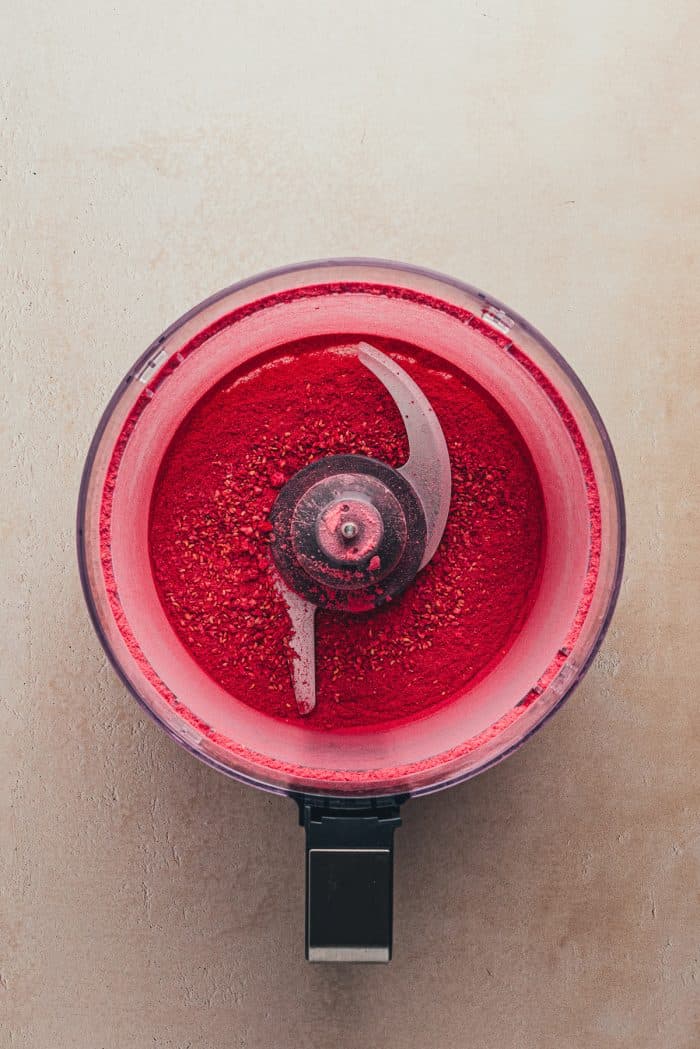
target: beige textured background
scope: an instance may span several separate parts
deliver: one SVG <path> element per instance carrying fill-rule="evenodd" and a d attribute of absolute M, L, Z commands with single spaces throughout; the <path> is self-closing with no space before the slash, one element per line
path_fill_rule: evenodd
<path fill-rule="evenodd" d="M 0 1048 L 5 1049 L 354 1049 L 371 1045 L 401 1049 L 689 1049 L 698 1045 L 698 495 L 699 164 L 697 45 L 700 25 L 696 0 L 340 2 L 4 0 L 0 14 L 0 324 L 2 396 L 0 808 Z M 343 254 L 379 255 L 428 265 L 474 282 L 523 312 L 561 348 L 592 391 L 618 449 L 628 500 L 630 535 L 627 575 L 616 620 L 593 671 L 566 709 L 518 755 L 473 783 L 407 806 L 397 841 L 396 951 L 391 967 L 310 967 L 302 961 L 302 838 L 291 803 L 228 782 L 181 752 L 144 718 L 112 674 L 87 621 L 74 564 L 73 517 L 81 466 L 91 434 L 115 384 L 145 345 L 186 308 L 233 280 L 288 261 Z"/>

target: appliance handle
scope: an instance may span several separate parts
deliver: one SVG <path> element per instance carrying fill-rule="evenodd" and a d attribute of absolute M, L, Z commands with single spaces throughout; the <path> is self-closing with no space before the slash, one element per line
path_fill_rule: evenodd
<path fill-rule="evenodd" d="M 300 813 L 300 823 L 306 830 L 306 959 L 317 962 L 389 962 L 392 950 L 393 870 L 393 835 L 401 820 L 399 808 L 407 796 L 370 799 L 339 799 L 302 796 L 296 798 Z"/>

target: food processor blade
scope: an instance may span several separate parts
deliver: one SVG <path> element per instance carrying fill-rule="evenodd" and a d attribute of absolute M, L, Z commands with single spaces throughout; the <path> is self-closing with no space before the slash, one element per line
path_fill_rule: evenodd
<path fill-rule="evenodd" d="M 385 387 L 392 397 L 402 417 L 409 443 L 409 459 L 398 471 L 412 487 L 422 506 L 427 526 L 425 549 L 418 570 L 422 569 L 432 558 L 441 540 L 448 517 L 451 494 L 451 469 L 447 445 L 439 420 L 428 399 L 420 388 L 403 369 L 387 355 L 363 341 L 357 348 L 358 359 Z M 292 627 L 291 647 L 294 655 L 291 671 L 295 698 L 299 714 L 308 715 L 316 707 L 315 668 L 315 604 L 293 591 L 278 574 L 275 584 L 286 604 Z"/>

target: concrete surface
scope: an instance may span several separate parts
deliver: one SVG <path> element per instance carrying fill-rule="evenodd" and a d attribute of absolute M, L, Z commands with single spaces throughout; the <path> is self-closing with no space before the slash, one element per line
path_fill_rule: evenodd
<path fill-rule="evenodd" d="M 0 13 L 0 325 L 2 384 L 2 591 L 0 1046 L 4 1049 L 358 1049 L 369 1045 L 402 1049 L 690 1049 L 698 1044 L 698 349 L 698 5 L 688 0 L 414 2 L 114 2 L 5 0 Z M 109 669 L 86 617 L 74 563 L 73 518 L 78 481 L 89 438 L 113 387 L 142 348 L 186 307 L 240 277 L 299 258 L 372 254 L 424 264 L 471 280 L 514 306 L 559 345 L 592 391 L 612 434 L 627 487 L 630 534 L 627 575 L 615 624 L 591 674 L 567 708 L 522 752 L 474 783 L 408 806 L 397 840 L 396 958 L 389 968 L 308 967 L 302 960 L 302 836 L 289 803 L 228 782 L 181 752 L 144 718 Z"/>

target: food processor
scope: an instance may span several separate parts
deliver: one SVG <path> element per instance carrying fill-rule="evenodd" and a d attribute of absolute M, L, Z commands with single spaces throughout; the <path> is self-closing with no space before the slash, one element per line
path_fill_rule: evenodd
<path fill-rule="evenodd" d="M 608 626 L 620 586 L 624 553 L 624 506 L 618 470 L 607 433 L 585 389 L 555 348 L 509 308 L 460 281 L 403 264 L 351 259 L 309 263 L 276 270 L 234 285 L 188 312 L 153 342 L 122 380 L 102 418 L 87 456 L 78 506 L 78 556 L 84 592 L 95 629 L 116 671 L 143 708 L 189 753 L 241 782 L 295 799 L 306 835 L 306 957 L 312 961 L 389 961 L 392 948 L 393 840 L 402 802 L 469 779 L 511 754 L 560 707 L 590 665 Z"/>

